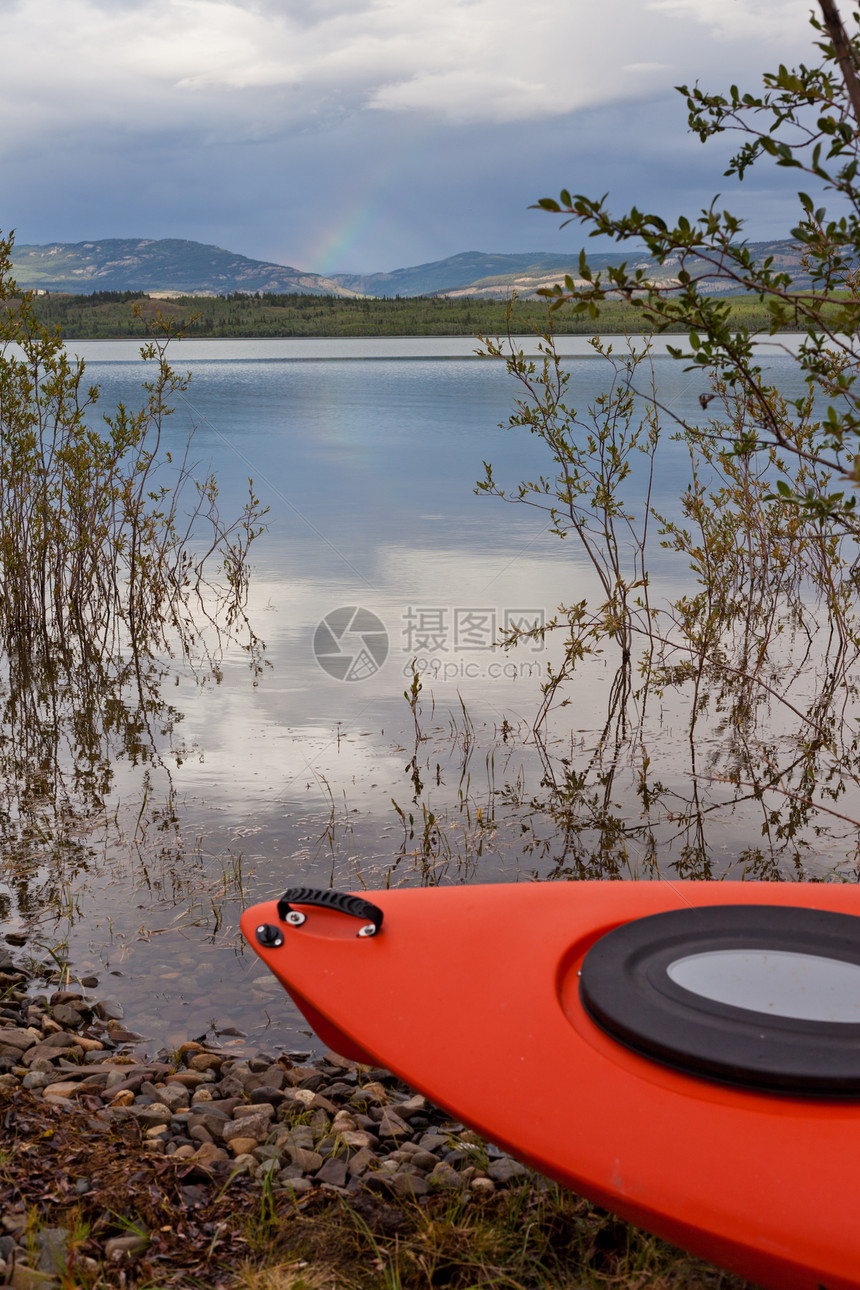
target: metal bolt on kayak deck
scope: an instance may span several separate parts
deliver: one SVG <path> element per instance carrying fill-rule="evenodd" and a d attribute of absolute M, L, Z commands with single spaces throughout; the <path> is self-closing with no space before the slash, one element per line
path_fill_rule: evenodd
<path fill-rule="evenodd" d="M 269 947 L 277 947 L 283 944 L 283 936 L 279 928 L 271 924 L 261 924 L 256 929 L 256 936 L 259 943 L 264 946 Z"/>

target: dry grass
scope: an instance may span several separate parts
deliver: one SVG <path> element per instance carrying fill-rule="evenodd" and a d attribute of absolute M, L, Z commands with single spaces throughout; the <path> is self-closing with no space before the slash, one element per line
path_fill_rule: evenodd
<path fill-rule="evenodd" d="M 81 1108 L 58 1109 L 21 1090 L 10 1097 L 1 1095 L 0 1214 L 10 1221 L 16 1214 L 27 1245 L 36 1249 L 41 1228 L 61 1227 L 70 1232 L 68 1274 L 62 1290 L 94 1290 L 116 1286 L 128 1290 L 409 1290 L 610 1290 L 747 1290 L 746 1283 L 694 1259 L 555 1186 L 528 1180 L 489 1196 L 466 1194 L 433 1195 L 423 1204 L 366 1191 L 349 1198 L 322 1188 L 297 1201 L 288 1192 L 230 1176 L 229 1166 L 216 1172 L 147 1151 L 136 1125 L 125 1123 L 106 1129 Z M 110 1236 L 149 1233 L 149 1247 L 135 1259 L 111 1260 L 105 1249 Z M 86 1177 L 91 1189 L 80 1195 L 75 1184 Z"/>
<path fill-rule="evenodd" d="M 246 1267 L 241 1271 L 235 1284 L 235 1290 L 337 1290 L 338 1280 L 333 1273 L 309 1268 L 304 1260 L 293 1260 L 261 1269 Z"/>
<path fill-rule="evenodd" d="M 552 1186 L 543 1191 L 524 1184 L 490 1199 L 434 1198 L 426 1206 L 365 1195 L 346 1203 L 334 1197 L 296 1216 L 278 1235 L 289 1247 L 292 1260 L 254 1272 L 248 1267 L 237 1284 L 244 1290 L 427 1290 L 477 1290 L 488 1286 L 508 1290 L 657 1290 L 744 1290 L 746 1284 L 592 1207 L 582 1199 Z"/>

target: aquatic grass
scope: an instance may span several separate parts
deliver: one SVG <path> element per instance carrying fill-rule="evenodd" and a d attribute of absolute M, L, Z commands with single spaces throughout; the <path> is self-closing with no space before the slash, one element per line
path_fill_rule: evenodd
<path fill-rule="evenodd" d="M 240 622 L 247 586 L 249 545 L 259 533 L 261 511 L 253 496 L 236 522 L 224 523 L 217 509 L 218 486 L 212 476 L 201 475 L 188 449 L 176 458 L 162 444 L 173 397 L 183 394 L 189 382 L 167 363 L 167 346 L 177 332 L 166 319 L 155 318 L 153 337 L 141 350 L 153 374 L 143 382 L 143 406 L 136 412 L 122 404 L 96 428 L 92 422 L 99 389 L 86 383 L 84 362 L 71 363 L 58 333 L 42 326 L 34 314 L 32 298 L 19 292 L 11 276 L 12 238 L 0 238 L 0 564 L 3 574 L 0 601 L 0 638 L 12 666 L 49 673 L 79 661 L 96 661 L 139 671 L 154 651 L 180 647 L 189 657 L 198 645 L 203 622 L 216 623 L 221 611 L 229 628 Z M 221 587 L 206 573 L 213 554 L 220 562 Z"/>
<path fill-rule="evenodd" d="M 234 521 L 220 515 L 216 479 L 193 459 L 190 436 L 178 451 L 167 446 L 166 425 L 189 380 L 168 363 L 168 347 L 177 334 L 168 319 L 153 318 L 154 330 L 141 352 L 145 364 L 139 409 L 120 402 L 112 413 L 98 416 L 99 388 L 88 383 L 83 362 L 70 360 L 58 331 L 42 326 L 29 295 L 19 292 L 11 276 L 12 238 L 0 236 L 0 878 L 23 919 L 48 908 L 77 919 L 73 889 L 103 862 L 117 817 L 109 805 L 118 759 L 141 766 L 146 804 L 155 767 L 165 770 L 167 800 L 162 807 L 145 805 L 146 814 L 162 823 L 176 817 L 166 753 L 181 715 L 161 691 L 181 666 L 200 679 L 206 670 L 215 674 L 227 643 L 243 649 L 254 674 L 261 664 L 262 645 L 245 615 L 249 547 L 262 530 L 262 511 L 249 484 L 248 500 Z M 186 752 L 176 743 L 177 765 Z"/>

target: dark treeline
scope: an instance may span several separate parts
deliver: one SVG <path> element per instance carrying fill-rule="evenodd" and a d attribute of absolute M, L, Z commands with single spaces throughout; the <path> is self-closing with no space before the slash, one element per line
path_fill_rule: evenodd
<path fill-rule="evenodd" d="M 103 339 L 146 336 L 148 323 L 160 312 L 192 337 L 207 338 L 422 336 L 470 336 L 503 334 L 507 326 L 505 301 L 468 298 L 370 298 L 352 299 L 330 296 L 287 294 L 244 295 L 158 299 L 140 293 L 104 291 L 86 295 L 51 293 L 34 298 L 35 314 L 44 325 L 59 327 L 64 336 L 71 339 Z M 642 319 L 635 307 L 619 302 L 606 304 L 601 311 L 600 330 L 605 334 L 642 331 Z M 547 304 L 538 300 L 517 300 L 511 328 L 518 333 L 547 330 Z M 737 296 L 731 300 L 732 312 L 750 328 L 767 327 L 768 316 L 755 299 Z M 557 334 L 592 334 L 596 327 L 589 315 L 575 316 L 553 314 L 553 328 Z"/>

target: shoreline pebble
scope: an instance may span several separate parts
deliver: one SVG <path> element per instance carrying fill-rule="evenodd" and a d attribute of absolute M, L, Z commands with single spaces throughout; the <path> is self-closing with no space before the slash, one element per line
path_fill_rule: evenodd
<path fill-rule="evenodd" d="M 239 1179 L 287 1193 L 297 1202 L 317 1191 L 335 1192 L 348 1199 L 366 1191 L 424 1203 L 433 1194 L 452 1192 L 484 1196 L 527 1179 L 538 1188 L 546 1181 L 415 1093 L 382 1068 L 361 1066 L 330 1052 L 318 1058 L 299 1051 L 242 1055 L 193 1039 L 149 1059 L 135 1052 L 136 1036 L 123 1028 L 122 1009 L 112 1000 L 95 998 L 96 978 L 87 979 L 87 988 L 53 988 L 15 963 L 7 950 L 0 949 L 0 1108 L 26 1096 L 58 1110 L 85 1111 L 89 1129 L 137 1128 L 142 1152 L 201 1169 L 222 1187 Z M 0 1285 L 58 1290 L 59 1229 L 45 1228 L 36 1267 L 23 1237 L 22 1214 L 13 1208 L 0 1215 Z M 150 1233 L 135 1232 L 132 1236 L 111 1236 L 102 1246 L 106 1260 L 135 1261 L 149 1249 Z"/>

